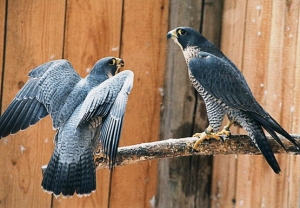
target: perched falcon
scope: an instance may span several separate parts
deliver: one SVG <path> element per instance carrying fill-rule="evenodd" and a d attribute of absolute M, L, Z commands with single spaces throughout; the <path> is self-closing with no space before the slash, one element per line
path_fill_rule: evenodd
<path fill-rule="evenodd" d="M 284 136 L 290 141 L 299 149 L 300 145 L 263 109 L 255 99 L 244 77 L 236 66 L 221 52 L 219 48 L 205 38 L 197 31 L 188 27 L 179 27 L 167 33 L 167 37 L 173 39 L 175 43 L 179 45 L 182 50 L 185 59 L 187 63 L 189 77 L 192 84 L 204 100 L 206 106 L 209 123 L 209 125 L 203 133 L 198 133 L 193 136 L 200 137 L 195 144 L 194 149 L 205 139 L 213 138 L 218 139 L 230 136 L 229 128 L 233 124 L 241 125 L 248 133 L 251 139 L 260 150 L 275 173 L 279 173 L 281 170 L 263 131 L 263 127 L 284 149 L 284 147 L 276 132 Z M 225 114 L 227 115 L 229 121 L 222 131 L 219 131 Z"/>
<path fill-rule="evenodd" d="M 66 60 L 57 60 L 46 63 L 32 70 L 29 74 L 29 79 L 16 96 L 0 118 L 0 134 L 1 138 L 25 129 L 34 124 L 44 117 L 50 114 L 53 122 L 53 128 L 57 130 L 55 137 L 55 148 L 49 163 L 43 177 L 42 188 L 46 191 L 56 195 L 71 196 L 75 193 L 86 196 L 96 189 L 96 176 L 93 152 L 100 140 L 104 153 L 109 157 L 110 165 L 111 169 L 115 162 L 127 99 L 133 85 L 133 80 L 134 76 L 132 71 L 126 70 L 118 73 L 120 67 L 125 66 L 122 59 L 111 57 L 107 57 L 98 61 L 94 66 L 89 74 L 85 78 L 81 78 L 74 70 L 70 63 Z"/>

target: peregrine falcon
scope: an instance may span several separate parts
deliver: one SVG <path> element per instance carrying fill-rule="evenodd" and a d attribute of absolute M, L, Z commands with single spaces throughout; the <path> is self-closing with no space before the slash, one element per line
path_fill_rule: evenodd
<path fill-rule="evenodd" d="M 89 74 L 85 78 L 81 78 L 74 70 L 70 63 L 66 60 L 59 60 L 51 61 L 41 65 L 29 72 L 29 79 L 16 96 L 0 118 L 0 138 L 6 137 L 10 134 L 14 134 L 36 123 L 41 119 L 50 114 L 53 124 L 53 128 L 57 130 L 55 137 L 55 148 L 49 163 L 43 176 L 42 187 L 45 191 L 52 193 L 56 195 L 71 196 L 76 192 L 79 195 L 87 196 L 96 189 L 96 176 L 93 152 L 99 143 L 101 144 L 104 154 L 109 157 L 110 168 L 113 168 L 115 161 L 127 99 L 133 85 L 133 72 L 129 70 L 119 72 L 119 69 L 125 65 L 122 59 L 113 57 L 107 57 L 97 61 Z"/>
<path fill-rule="evenodd" d="M 230 136 L 229 128 L 233 124 L 241 125 L 247 132 L 253 142 L 263 154 L 266 160 L 275 173 L 279 173 L 281 170 L 263 131 L 264 129 L 285 149 L 276 132 L 284 136 L 290 141 L 299 149 L 300 145 L 263 109 L 255 99 L 244 77 L 238 68 L 217 47 L 203 36 L 197 31 L 188 27 L 179 27 L 168 32 L 167 37 L 173 39 L 176 44 L 178 44 L 182 51 L 188 67 L 188 75 L 193 86 L 202 97 L 206 106 L 209 123 L 209 125 L 204 132 L 192 135 L 199 138 L 195 144 L 194 149 L 205 139 L 216 138 L 214 139 L 226 138 Z M 222 131 L 219 131 L 225 114 L 227 115 L 229 121 Z"/>

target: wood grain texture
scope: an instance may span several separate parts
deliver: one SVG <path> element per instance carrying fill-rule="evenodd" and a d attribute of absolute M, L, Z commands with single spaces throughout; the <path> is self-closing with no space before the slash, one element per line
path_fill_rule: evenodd
<path fill-rule="evenodd" d="M 299 82 L 300 74 L 300 20 L 299 22 L 300 14 L 300 0 L 296 0 L 294 1 L 288 1 L 285 7 L 286 9 L 284 26 L 284 30 L 283 65 L 283 76 L 288 78 L 283 79 L 284 91 L 282 92 L 284 95 L 284 99 L 287 102 L 283 102 L 283 111 L 282 115 L 281 122 L 284 122 L 285 126 L 291 133 L 296 132 L 300 132 L 300 86 Z M 288 156 L 288 166 L 289 168 L 286 180 L 288 183 L 287 194 L 288 192 L 287 201 L 287 207 L 300 207 L 299 197 L 300 193 L 300 176 L 299 172 L 300 168 L 300 158 L 290 155 L 292 156 Z M 292 102 L 292 106 L 290 106 Z"/>
<path fill-rule="evenodd" d="M 62 53 L 64 13 L 65 9 L 64 1 L 35 1 L 22 0 L 18 1 L 8 1 L 6 36 L 5 44 L 6 48 L 5 55 L 5 64 L 3 81 L 2 112 L 8 105 L 19 90 L 27 80 L 27 75 L 30 70 L 40 64 L 55 58 L 60 58 Z M 1 157 L 0 166 L 0 183 L 2 184 L 0 188 L 0 207 L 50 207 L 51 203 L 51 196 L 44 192 L 41 188 L 41 184 L 42 176 L 40 172 L 41 165 L 48 163 L 50 157 L 52 153 L 54 132 L 51 127 L 52 125 L 49 117 L 39 122 L 36 126 L 12 136 L 0 140 L 0 153 Z"/>
<path fill-rule="evenodd" d="M 292 1 L 267 1 L 263 2 L 259 1 L 248 1 L 247 10 L 247 17 L 245 33 L 245 46 L 243 64 L 243 72 L 252 90 L 254 95 L 262 105 L 287 131 L 291 132 L 291 115 L 290 110 L 293 106 L 292 101 L 292 94 L 293 75 L 288 75 L 298 69 L 293 67 L 295 60 L 295 44 L 291 47 L 293 40 L 289 38 L 285 31 L 288 23 L 294 22 L 289 27 L 296 28 L 295 22 L 289 19 L 297 3 L 292 3 Z M 282 170 L 281 176 L 275 175 L 262 157 L 239 156 L 238 160 L 236 198 L 236 207 L 257 207 L 261 206 L 278 207 L 288 207 L 289 190 L 291 185 L 290 170 L 290 161 L 293 156 L 283 155 L 276 155 Z M 296 179 L 293 183 L 299 184 L 299 179 Z M 291 2 L 293 6 L 289 8 Z M 297 8 L 295 12 L 300 12 Z"/>
<path fill-rule="evenodd" d="M 299 44 L 299 40 L 297 36 L 297 31 L 299 31 L 299 1 L 225 1 L 222 36 L 222 49 L 224 53 L 240 67 L 247 80 L 254 95 L 266 110 L 287 130 L 292 134 L 300 124 L 295 112 L 299 112 L 297 103 L 299 103 L 298 82 L 296 76 L 300 77 L 297 61 L 299 56 Z M 269 207 L 299 207 L 299 198 L 300 182 L 295 170 L 299 170 L 299 156 L 284 155 L 276 155 L 283 173 L 279 176 L 275 175 L 261 156 L 243 156 L 239 155 L 236 159 L 222 156 L 214 157 L 214 175 L 212 185 L 213 189 L 212 194 L 212 203 L 213 207 L 260 207 L 264 206 Z M 231 10 L 239 8 L 236 12 Z M 237 163 L 236 168 L 232 164 Z M 239 132 L 246 132 L 242 130 Z"/>
<path fill-rule="evenodd" d="M 162 113 L 161 134 L 161 139 L 170 138 L 177 138 L 189 136 L 193 135 L 194 122 L 194 116 L 197 100 L 196 94 L 189 80 L 187 73 L 187 67 L 180 48 L 172 41 L 168 41 L 166 72 L 164 83 L 164 92 Z M 192 157 L 184 157 L 186 158 L 164 159 L 159 161 L 159 176 L 157 196 L 157 207 L 161 208 L 170 207 L 191 207 L 195 206 L 195 200 L 197 189 L 197 165 L 197 160 Z M 201 11 L 202 5 L 202 0 L 197 1 L 185 0 L 183 1 L 170 1 L 169 30 L 179 26 L 189 26 L 199 30 L 200 26 Z M 206 114 L 198 120 L 206 121 Z"/>
<path fill-rule="evenodd" d="M 294 71 L 292 69 L 284 70 L 284 61 L 286 56 L 290 56 L 291 55 L 283 52 L 285 43 L 285 39 L 284 35 L 286 3 L 285 1 L 275 1 L 270 5 L 272 17 L 269 21 L 270 22 L 269 51 L 267 59 L 266 58 L 268 64 L 265 71 L 264 91 L 265 90 L 263 107 L 281 124 L 283 128 L 290 132 L 289 123 L 289 119 L 283 121 L 281 118 L 283 114 L 282 107 L 289 108 L 290 102 L 290 97 L 288 93 L 282 93 L 283 89 L 287 89 L 290 87 L 284 84 L 284 80 L 287 81 L 289 77 L 285 77 L 284 74 L 288 74 L 288 70 Z M 287 178 L 289 177 L 288 155 L 278 155 L 277 158 L 283 173 L 278 177 L 277 175 L 273 174 L 267 177 L 267 180 L 261 180 L 261 187 L 267 187 L 271 183 L 272 185 L 270 191 L 259 190 L 260 198 L 261 198 L 258 204 L 267 204 L 273 207 L 285 207 L 287 204 L 289 185 Z M 289 114 L 284 116 L 290 116 L 290 112 Z M 256 191 L 257 187 L 253 190 Z"/>
<path fill-rule="evenodd" d="M 4 49 L 5 43 L 5 35 L 6 15 L 6 1 L 1 1 L 0 4 L 0 93 L 1 91 L 0 98 L 0 102 L 2 101 L 3 97 L 2 91 L 3 83 L 2 84 L 3 79 L 2 74 L 3 76 L 4 64 L 4 55 L 5 47 Z M 2 183 L 2 187 L 0 189 L 0 194 L 3 196 L 0 196 L 0 207 L 4 207 L 3 203 L 4 204 L 9 204 L 9 202 L 7 202 L 10 194 L 5 191 L 5 183 Z M 2 173 L 6 174 L 7 175 L 4 171 L 0 171 L 0 178 L 1 182 L 5 181 L 2 179 L 5 177 Z M 0 141 L 0 150 L 2 149 L 1 147 L 2 143 Z M 0 106 L 0 112 L 2 108 L 2 103 Z M 1 154 L 0 154 L 1 156 L 3 155 Z M 5 182 L 7 180 L 6 178 Z"/>
<path fill-rule="evenodd" d="M 240 69 L 242 69 L 242 65 L 244 45 L 244 39 L 246 12 L 246 7 L 247 1 L 239 1 L 237 0 L 233 1 L 229 1 L 225 0 L 224 3 L 222 25 L 221 44 L 220 48 L 226 56 L 232 60 L 236 65 Z M 237 155 L 218 155 L 213 157 L 213 175 L 212 180 L 211 203 L 211 207 L 231 207 L 235 205 L 236 183 L 236 177 Z M 232 133 L 239 133 L 240 129 L 234 127 L 230 128 Z M 227 117 L 224 121 L 227 122 Z"/>
<path fill-rule="evenodd" d="M 270 40 L 271 27 L 272 7 L 272 3 L 269 1 L 262 2 L 258 1 L 247 1 L 247 11 L 245 31 L 243 66 L 243 73 L 254 95 L 259 103 L 263 106 L 267 102 L 264 98 L 266 91 L 265 79 L 267 78 L 268 59 Z M 263 187 L 259 185 L 263 180 L 267 180 L 271 185 L 273 181 L 268 179 L 275 175 L 262 156 L 257 156 L 253 157 L 249 156 L 238 156 L 237 177 L 236 206 L 240 207 L 244 206 L 249 207 L 254 206 L 260 206 L 261 200 L 260 194 L 262 194 Z"/>
<path fill-rule="evenodd" d="M 187 67 L 181 52 L 180 48 L 170 41 L 169 44 L 167 69 L 165 83 L 164 108 L 162 112 L 161 138 L 190 136 L 194 133 L 203 131 L 208 125 L 205 106 L 203 101 L 193 88 L 187 75 Z M 158 207 L 210 207 L 210 190 L 212 166 L 212 157 L 206 156 L 192 156 L 194 157 L 179 158 L 168 160 L 159 160 L 159 172 Z M 220 22 L 222 10 L 222 1 L 171 1 L 170 8 L 170 15 L 169 30 L 179 26 L 190 26 L 200 31 L 217 45 L 219 45 L 220 35 Z M 214 27 L 210 26 L 214 23 Z"/>
<path fill-rule="evenodd" d="M 196 207 L 211 207 L 211 198 L 213 170 L 213 156 L 193 156 L 192 159 L 192 168 L 194 171 L 193 180 L 190 180 L 195 188 L 195 198 L 194 202 Z M 202 17 L 200 31 L 203 35 L 217 46 L 220 47 L 221 34 L 222 24 L 223 0 L 204 0 L 202 9 L 203 15 Z M 208 122 L 205 104 L 203 100 L 197 92 L 195 92 L 198 98 L 194 115 L 194 126 L 193 133 L 197 133 L 202 132 L 206 129 L 209 123 Z"/>
<path fill-rule="evenodd" d="M 2 92 L 2 78 L 4 67 L 3 62 L 4 64 L 4 55 L 5 47 L 4 49 L 5 43 L 4 45 L 5 40 L 5 36 L 6 14 L 6 1 L 0 1 L 0 92 Z M 2 93 L 0 96 L 0 103 L 1 103 L 2 97 Z M 0 106 L 0 113 L 1 111 L 1 105 Z"/>
<path fill-rule="evenodd" d="M 259 149 L 255 147 L 248 135 L 232 135 L 231 138 L 225 141 L 220 141 L 212 139 L 207 141 L 202 142 L 198 150 L 196 152 L 193 147 L 198 138 L 196 137 L 192 137 L 171 139 L 126 146 L 118 148 L 118 153 L 115 165 L 118 166 L 128 165 L 151 160 L 166 158 L 172 158 L 196 155 L 244 155 L 260 155 L 261 153 Z M 270 136 L 266 136 L 274 153 L 289 154 L 300 155 L 300 151 L 295 148 L 294 144 L 283 137 L 279 137 L 286 148 L 287 152 Z M 96 156 L 95 163 L 98 169 L 109 168 L 109 159 L 102 154 Z M 300 143 L 300 135 L 293 135 L 294 139 Z M 42 168 L 44 172 L 46 169 Z"/>
<path fill-rule="evenodd" d="M 168 1 L 160 1 L 156 4 L 133 1 L 124 2 L 124 15 L 123 12 L 123 1 L 91 1 L 86 2 L 74 1 L 60 1 L 61 16 L 52 11 L 55 19 L 45 11 L 48 3 L 29 3 L 25 1 L 16 3 L 9 7 L 13 11 L 10 16 L 13 20 L 8 24 L 16 26 L 13 31 L 7 33 L 13 37 L 13 41 L 6 41 L 11 49 L 7 53 L 10 58 L 7 62 L 11 69 L 16 59 L 21 59 L 22 67 L 31 69 L 37 65 L 32 59 L 38 59 L 47 53 L 48 47 L 55 47 L 60 49 L 59 53 L 50 52 L 49 58 L 54 59 L 63 57 L 70 60 L 75 69 L 84 77 L 96 61 L 105 56 L 121 56 L 125 62 L 125 66 L 131 67 L 136 74 L 135 84 L 137 89 L 132 92 L 133 101 L 129 101 L 125 121 L 126 125 L 121 140 L 121 145 L 137 143 L 152 140 L 158 140 L 159 132 L 159 118 L 163 78 L 164 73 L 165 35 L 167 31 Z M 156 188 L 157 169 L 155 161 L 130 169 L 116 170 L 113 178 L 117 178 L 113 181 L 113 198 L 115 202 L 111 203 L 111 207 L 140 207 L 151 207 L 149 200 L 154 199 Z M 98 170 L 97 175 L 97 192 L 90 197 L 80 199 L 76 196 L 68 199 L 54 198 L 51 206 L 56 207 L 106 207 L 108 203 L 107 199 L 109 174 L 108 170 Z M 25 77 L 28 71 L 23 75 L 18 74 L 15 80 L 15 71 L 10 70 L 7 75 L 9 82 L 16 82 L 12 84 L 6 84 L 5 93 L 9 91 L 17 92 L 20 88 L 15 84 L 21 84 L 26 81 Z M 38 207 L 50 206 L 51 196 L 42 192 L 47 198 L 46 202 L 37 200 L 33 206 Z M 46 40 L 51 39 L 48 34 L 49 30 L 60 37 L 60 43 L 53 42 L 49 44 Z M 5 205 L 16 207 L 21 204 L 19 200 L 13 203 L 4 198 Z M 38 130 L 31 130 L 34 126 L 20 135 L 29 135 L 35 132 L 43 133 Z M 13 144 L 8 143 L 18 141 L 17 140 L 1 140 L 5 147 Z M 42 164 L 48 163 L 53 147 L 52 143 L 46 159 Z M 31 183 L 40 186 L 41 176 L 40 171 L 37 172 L 39 179 Z M 128 187 L 132 187 L 135 183 L 136 195 L 128 191 Z M 13 154 L 11 149 L 1 151 L 1 155 Z M 13 95 L 4 102 L 4 108 L 8 105 Z M 127 25 L 124 29 L 121 43 L 122 23 Z M 7 186 L 12 187 L 8 180 L 4 182 Z M 21 147 L 16 143 L 15 152 Z M 28 170 L 33 163 L 26 163 Z M 19 40 L 18 48 L 9 45 L 15 45 Z M 128 180 L 124 180 L 124 174 L 128 175 Z M 8 160 L 15 165 L 16 160 Z M 49 118 L 45 125 L 50 126 Z M 17 194 L 21 200 L 26 198 Z M 16 65 L 15 70 L 19 70 L 20 66 Z M 45 57 L 40 63 L 47 61 Z M 8 188 L 6 193 L 13 191 Z M 26 56 L 20 56 L 25 51 Z M 24 144 L 26 138 L 20 141 Z M 22 171 L 24 166 L 17 169 Z M 20 77 L 22 82 L 17 82 Z M 137 132 L 137 127 L 142 130 Z M 46 133 L 44 126 L 42 130 Z M 14 86 L 14 90 L 9 86 Z M 10 158 L 6 155 L 5 159 Z M 54 131 L 51 136 L 51 142 Z M 30 149 L 26 146 L 26 150 Z"/>
<path fill-rule="evenodd" d="M 65 31 L 64 57 L 70 61 L 74 67 L 82 76 L 86 76 L 89 71 L 100 58 L 111 56 L 120 57 L 120 42 L 122 18 L 122 1 L 116 0 L 111 1 L 103 0 L 98 0 L 82 1 L 76 0 L 74 1 L 68 1 L 67 7 Z"/>
<path fill-rule="evenodd" d="M 65 29 L 64 54 L 64 58 L 69 60 L 77 72 L 83 77 L 85 77 L 96 62 L 101 58 L 109 56 L 120 57 L 120 45 L 122 14 L 122 1 L 116 0 L 111 1 L 103 0 L 97 0 L 83 1 L 75 0 L 73 1 L 67 1 Z M 87 197 L 83 197 L 73 196 L 72 198 L 62 199 L 61 197 L 57 198 L 53 198 L 53 208 L 64 207 L 107 207 L 108 202 L 109 184 L 109 170 L 100 170 L 96 172 L 97 181 L 96 192 Z M 124 60 L 126 66 L 126 60 Z"/>
<path fill-rule="evenodd" d="M 132 70 L 135 73 L 134 86 L 129 97 L 128 103 L 124 120 L 124 127 L 120 143 L 121 146 L 143 142 L 157 141 L 159 139 L 160 111 L 162 99 L 162 92 L 164 77 L 165 58 L 168 9 L 168 1 L 164 0 L 151 1 L 125 0 L 124 3 L 122 28 L 121 55 L 125 62 L 125 68 Z M 157 179 L 157 162 L 154 161 L 125 167 L 119 167 L 115 168 L 112 184 L 112 191 L 111 207 L 152 207 L 155 199 Z"/>

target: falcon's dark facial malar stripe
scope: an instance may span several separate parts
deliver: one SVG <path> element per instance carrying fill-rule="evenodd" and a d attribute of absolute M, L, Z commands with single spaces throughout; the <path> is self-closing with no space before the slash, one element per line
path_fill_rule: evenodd
<path fill-rule="evenodd" d="M 192 84 L 204 100 L 207 110 L 209 125 L 204 132 L 193 135 L 199 138 L 194 146 L 194 150 L 204 139 L 216 138 L 214 139 L 226 138 L 231 135 L 229 129 L 232 124 L 237 124 L 243 127 L 247 132 L 251 139 L 260 150 L 268 163 L 271 166 L 275 173 L 279 173 L 281 170 L 263 131 L 263 129 L 269 132 L 272 137 L 285 149 L 276 132 L 284 136 L 290 141 L 300 150 L 300 145 L 261 107 L 254 97 L 244 77 L 238 68 L 221 51 L 221 50 L 203 36 L 197 31 L 192 28 L 186 27 L 179 27 L 167 33 L 167 37 L 173 39 L 175 43 L 179 45 L 182 51 L 188 67 L 188 74 Z M 220 132 L 220 129 L 224 115 L 227 115 L 229 122 Z"/>

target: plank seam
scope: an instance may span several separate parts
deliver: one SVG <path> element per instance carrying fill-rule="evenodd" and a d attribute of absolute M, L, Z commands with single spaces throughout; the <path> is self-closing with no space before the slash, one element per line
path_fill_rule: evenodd
<path fill-rule="evenodd" d="M 6 46 L 7 32 L 8 10 L 8 0 L 6 0 L 5 6 L 4 25 L 3 45 L 3 51 L 2 62 L 2 66 L 1 83 L 1 89 L 0 104 L 1 102 L 0 109 L 0 113 L 2 110 L 2 101 L 3 95 L 4 79 L 5 64 L 6 54 Z"/>

